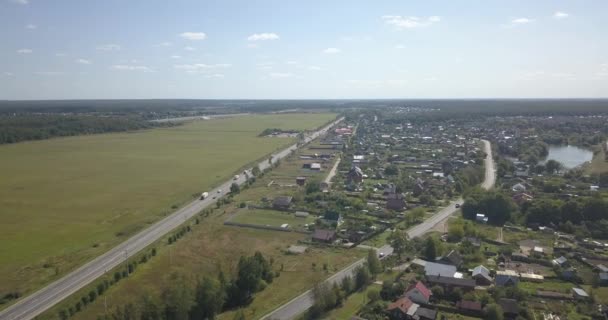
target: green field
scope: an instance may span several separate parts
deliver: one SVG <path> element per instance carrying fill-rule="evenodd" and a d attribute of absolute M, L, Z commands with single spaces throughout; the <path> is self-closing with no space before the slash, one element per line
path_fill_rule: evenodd
<path fill-rule="evenodd" d="M 305 224 L 315 223 L 314 222 L 316 218 L 310 215 L 308 217 L 304 218 L 295 217 L 294 213 L 287 212 L 283 212 L 272 210 L 267 210 L 257 209 L 253 210 L 243 209 L 238 212 L 236 217 L 230 221 L 240 223 L 251 224 L 268 226 L 279 227 L 283 224 L 287 223 L 291 229 L 303 229 Z"/>
<path fill-rule="evenodd" d="M 259 115 L 193 122 L 176 127 L 124 133 L 81 136 L 0 146 L 0 166 L 2 170 L 0 185 L 0 240 L 3 244 L 0 248 L 0 294 L 13 291 L 28 292 L 54 279 L 115 245 L 149 224 L 166 215 L 201 192 L 223 181 L 245 165 L 293 142 L 293 139 L 256 137 L 266 128 L 296 129 L 314 129 L 335 118 L 335 114 L 309 114 Z"/>

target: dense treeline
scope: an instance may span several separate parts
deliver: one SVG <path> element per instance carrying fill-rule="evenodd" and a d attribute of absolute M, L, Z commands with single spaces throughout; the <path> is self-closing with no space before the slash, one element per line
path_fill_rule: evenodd
<path fill-rule="evenodd" d="M 597 195 L 590 197 L 582 197 L 565 200 L 544 198 L 538 199 L 534 201 L 525 203 L 521 208 L 523 217 L 528 225 L 551 225 L 563 231 L 576 234 L 581 237 L 586 237 L 591 236 L 595 238 L 608 239 L 608 201 Z"/>
<path fill-rule="evenodd" d="M 77 115 L 58 115 L 21 115 L 0 117 L 0 144 L 13 143 L 30 140 L 39 140 L 63 136 L 68 136 L 126 131 L 151 128 L 154 127 L 172 125 L 167 123 L 154 123 L 135 117 L 103 116 Z"/>
<path fill-rule="evenodd" d="M 220 312 L 245 306 L 251 302 L 255 293 L 264 289 L 279 274 L 272 271 L 272 260 L 267 260 L 259 251 L 251 256 L 241 256 L 237 268 L 237 272 L 233 279 L 229 279 L 222 271 L 215 277 L 206 275 L 199 279 L 192 286 L 192 281 L 183 275 L 174 273 L 171 277 L 169 286 L 162 290 L 159 299 L 148 293 L 140 297 L 138 302 L 115 307 L 110 315 L 99 316 L 98 319 L 129 320 L 185 320 L 214 319 Z"/>
<path fill-rule="evenodd" d="M 529 226 L 550 226 L 563 231 L 574 234 L 580 237 L 590 237 L 602 239 L 608 239 L 608 200 L 601 197 L 599 193 L 592 196 L 571 198 L 565 200 L 546 197 L 542 197 L 524 203 L 519 207 L 515 204 L 509 195 L 500 191 L 484 191 L 476 189 L 465 196 L 465 202 L 461 208 L 464 219 L 475 220 L 477 213 L 484 214 L 488 219 L 488 223 L 495 225 L 502 225 L 507 222 L 520 223 Z"/>

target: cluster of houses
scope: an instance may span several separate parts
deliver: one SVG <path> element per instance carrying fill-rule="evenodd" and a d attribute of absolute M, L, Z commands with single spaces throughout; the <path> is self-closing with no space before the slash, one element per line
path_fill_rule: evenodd
<path fill-rule="evenodd" d="M 482 265 L 461 273 L 463 260 L 459 253 L 454 250 L 434 261 L 425 261 L 417 258 L 412 261 L 412 268 L 424 274 L 424 280 L 411 285 L 399 299 L 389 305 L 386 311 L 391 319 L 435 319 L 437 307 L 432 304 L 441 297 L 432 298 L 432 291 L 428 288 L 441 287 L 446 295 L 457 289 L 462 293 L 470 292 L 476 290 L 487 290 L 489 286 L 502 287 L 516 287 L 521 281 L 542 282 L 545 278 L 541 275 L 507 269 L 494 271 Z M 573 287 L 570 293 L 540 290 L 534 295 L 542 299 L 575 300 L 589 300 L 589 295 L 584 289 Z M 483 315 L 483 306 L 479 301 L 460 300 L 455 305 L 455 312 L 466 315 L 479 317 Z M 505 319 L 515 319 L 519 313 L 518 301 L 511 299 L 500 299 L 495 302 L 502 307 Z M 561 257 L 554 260 L 554 263 L 566 266 L 567 258 Z M 605 276 L 608 280 L 608 271 Z"/>
<path fill-rule="evenodd" d="M 415 182 L 402 193 L 391 192 L 385 194 L 385 210 L 401 211 L 406 208 L 404 195 L 411 194 L 414 198 L 426 194 L 438 199 L 451 196 L 455 183 L 454 173 L 468 166 L 483 156 L 478 139 L 472 137 L 469 132 L 457 127 L 425 124 L 417 125 L 410 123 L 403 123 L 399 125 L 386 125 L 382 122 L 363 118 L 359 126 L 367 128 L 353 137 L 345 158 L 350 168 L 344 172 L 346 191 L 357 192 L 369 190 L 370 184 L 361 184 L 366 179 L 382 180 L 382 189 L 387 187 L 393 177 L 384 170 L 390 166 L 397 167 L 401 173 L 400 176 L 407 176 Z M 375 185 L 371 188 L 376 194 L 379 188 Z"/>

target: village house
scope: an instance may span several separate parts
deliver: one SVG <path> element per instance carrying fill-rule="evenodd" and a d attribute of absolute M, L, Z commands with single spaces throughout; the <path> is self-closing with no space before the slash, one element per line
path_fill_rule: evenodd
<path fill-rule="evenodd" d="M 452 265 L 448 265 L 444 264 L 429 262 L 424 262 L 424 265 L 425 275 L 428 276 L 454 277 L 457 271 L 456 267 Z"/>
<path fill-rule="evenodd" d="M 412 302 L 408 297 L 402 297 L 397 300 L 389 305 L 386 310 L 391 320 L 406 320 L 410 319 L 415 313 L 419 306 L 419 305 Z"/>
<path fill-rule="evenodd" d="M 568 266 L 568 263 L 567 258 L 563 257 L 565 256 L 560 256 L 560 257 L 553 260 L 552 261 L 553 264 L 563 268 Z"/>
<path fill-rule="evenodd" d="M 477 285 L 481 285 L 485 286 L 493 284 L 492 283 L 492 277 L 491 277 L 489 269 L 488 269 L 482 265 L 481 265 L 474 268 L 472 274 L 472 278 L 476 281 Z"/>
<path fill-rule="evenodd" d="M 511 299 L 502 298 L 497 301 L 498 305 L 500 305 L 503 310 L 503 314 L 505 319 L 515 319 L 518 317 L 519 313 L 519 308 L 516 300 L 512 299 Z"/>
<path fill-rule="evenodd" d="M 480 223 L 484 223 L 484 224 L 488 222 L 488 217 L 484 216 L 486 215 L 484 214 L 477 213 L 476 216 L 475 220 Z"/>
<path fill-rule="evenodd" d="M 580 300 L 589 300 L 590 298 L 590 297 L 586 291 L 582 289 L 578 288 L 572 288 L 573 295 L 575 299 Z"/>
<path fill-rule="evenodd" d="M 300 186 L 304 186 L 306 182 L 306 177 L 298 176 L 300 177 L 296 177 L 296 184 Z"/>
<path fill-rule="evenodd" d="M 413 319 L 416 320 L 435 320 L 437 317 L 437 311 L 435 310 L 422 307 L 418 307 L 414 315 Z"/>
<path fill-rule="evenodd" d="M 459 252 L 455 250 L 451 250 L 449 253 L 441 257 L 440 257 L 436 260 L 438 263 L 452 265 L 458 268 L 462 265 L 463 261 L 463 259 Z"/>
<path fill-rule="evenodd" d="M 483 310 L 480 302 L 475 301 L 461 300 L 456 303 L 456 306 L 462 313 L 473 316 L 478 316 L 482 315 L 482 310 Z"/>
<path fill-rule="evenodd" d="M 409 286 L 405 291 L 404 296 L 408 298 L 412 301 L 421 304 L 427 304 L 432 294 L 432 293 L 420 280 L 418 282 Z"/>
<path fill-rule="evenodd" d="M 289 196 L 279 196 L 274 199 L 272 205 L 274 209 L 281 210 L 288 210 L 291 205 L 293 197 Z"/>
<path fill-rule="evenodd" d="M 312 237 L 312 241 L 319 242 L 327 243 L 331 243 L 335 241 L 336 239 L 336 231 L 334 230 L 318 229 L 316 229 L 313 234 Z"/>
<path fill-rule="evenodd" d="M 397 211 L 401 211 L 406 207 L 406 203 L 402 194 L 389 194 L 387 198 L 386 207 L 387 209 Z"/>
<path fill-rule="evenodd" d="M 357 184 L 362 182 L 363 180 L 363 173 L 361 169 L 357 166 L 354 166 L 348 171 L 347 176 L 347 182 L 353 184 Z"/>
<path fill-rule="evenodd" d="M 496 271 L 495 281 L 495 285 L 498 286 L 517 286 L 517 285 L 519 281 L 519 274 L 516 272 L 512 270 L 505 270 L 503 271 Z"/>

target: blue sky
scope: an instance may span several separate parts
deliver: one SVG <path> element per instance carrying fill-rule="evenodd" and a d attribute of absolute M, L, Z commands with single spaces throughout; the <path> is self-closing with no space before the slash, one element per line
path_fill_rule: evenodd
<path fill-rule="evenodd" d="M 608 1 L 491 1 L 487 0 L 455 1 L 340 1 L 292 0 L 272 1 L 230 0 L 212 1 L 102 0 L 0 0 L 0 99 L 193 98 L 478 98 L 608 97 Z"/>

